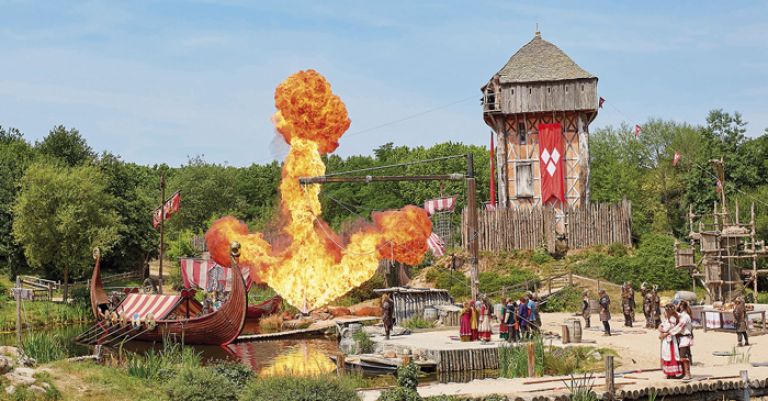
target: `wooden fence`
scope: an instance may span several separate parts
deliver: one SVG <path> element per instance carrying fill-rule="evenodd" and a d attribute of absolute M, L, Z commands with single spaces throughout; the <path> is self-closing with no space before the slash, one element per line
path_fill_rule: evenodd
<path fill-rule="evenodd" d="M 557 228 L 560 224 L 560 233 L 564 233 L 564 241 L 569 249 L 577 249 L 602 244 L 620 243 L 631 246 L 631 203 L 625 200 L 618 203 L 603 203 L 577 207 L 568 207 L 562 212 L 551 207 L 520 209 L 497 208 L 496 210 L 478 210 L 478 233 L 479 247 L 480 251 L 502 252 L 518 249 L 533 249 L 544 247 L 551 252 L 555 252 L 555 245 L 559 237 Z M 462 240 L 464 244 L 468 243 L 467 209 L 462 212 Z"/>

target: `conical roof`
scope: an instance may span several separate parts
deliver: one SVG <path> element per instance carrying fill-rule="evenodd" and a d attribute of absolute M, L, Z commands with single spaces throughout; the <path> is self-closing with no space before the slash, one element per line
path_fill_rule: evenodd
<path fill-rule="evenodd" d="M 515 53 L 498 73 L 500 83 L 513 83 L 570 80 L 575 79 L 596 78 L 594 76 L 580 67 L 567 55 L 555 45 L 545 40 L 537 33 L 534 38 Z"/>

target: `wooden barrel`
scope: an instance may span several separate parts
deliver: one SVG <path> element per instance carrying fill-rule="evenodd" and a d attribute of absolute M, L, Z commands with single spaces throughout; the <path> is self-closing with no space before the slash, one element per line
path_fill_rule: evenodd
<path fill-rule="evenodd" d="M 582 332 L 581 323 L 579 319 L 570 319 L 567 323 L 569 329 L 570 337 L 571 342 L 576 343 L 582 343 Z"/>

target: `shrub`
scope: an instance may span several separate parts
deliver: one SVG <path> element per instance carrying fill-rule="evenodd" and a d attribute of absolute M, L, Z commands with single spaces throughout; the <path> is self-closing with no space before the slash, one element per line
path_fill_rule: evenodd
<path fill-rule="evenodd" d="M 573 287 L 567 287 L 549 298 L 546 301 L 541 307 L 541 312 L 569 312 L 578 311 L 581 309 L 582 293 L 580 289 Z"/>
<path fill-rule="evenodd" d="M 359 399 L 354 389 L 343 382 L 332 376 L 312 378 L 305 378 L 286 376 L 273 377 L 253 380 L 248 384 L 240 397 L 240 401 L 351 401 Z"/>
<path fill-rule="evenodd" d="M 154 349 L 150 349 L 145 355 L 133 354 L 129 354 L 126 360 L 126 365 L 125 365 L 128 375 L 139 378 L 148 380 L 157 378 L 168 365 L 159 353 L 156 353 Z"/>
<path fill-rule="evenodd" d="M 410 329 L 419 329 L 432 328 L 435 326 L 434 322 L 427 321 L 422 317 L 417 315 L 400 323 L 401 326 Z"/>
<path fill-rule="evenodd" d="M 38 332 L 30 332 L 22 338 L 22 343 L 21 348 L 25 355 L 36 360 L 39 363 L 45 363 L 65 358 L 68 356 L 68 351 L 66 346 L 59 336 L 43 331 Z"/>
<path fill-rule="evenodd" d="M 624 244 L 616 242 L 617 243 L 613 243 L 609 246 L 607 251 L 608 255 L 616 257 L 626 256 L 628 252 L 626 247 Z"/>
<path fill-rule="evenodd" d="M 518 269 L 512 269 L 502 275 L 494 272 L 483 272 L 478 275 L 479 283 L 479 289 L 481 293 L 495 293 L 499 291 L 504 287 L 510 287 L 518 285 L 528 280 L 531 284 L 532 288 L 538 281 L 536 274 L 528 270 Z"/>
<path fill-rule="evenodd" d="M 422 397 L 417 393 L 419 366 L 413 363 L 399 366 L 396 373 L 397 379 L 397 387 L 384 391 L 377 400 L 379 401 L 421 401 Z"/>
<path fill-rule="evenodd" d="M 234 384 L 236 387 L 240 388 L 244 387 L 247 383 L 254 375 L 253 371 L 247 366 L 241 363 L 235 362 L 222 361 L 215 364 L 210 367 L 214 372 L 224 377 Z"/>
<path fill-rule="evenodd" d="M 358 346 L 358 353 L 372 353 L 375 347 L 375 343 L 371 339 L 367 332 L 361 330 L 353 334 L 353 338 L 356 342 Z"/>
<path fill-rule="evenodd" d="M 549 263 L 555 259 L 550 255 L 546 249 L 542 248 L 537 248 L 531 257 L 531 261 L 536 264 L 540 266 Z"/>
<path fill-rule="evenodd" d="M 237 389 L 236 385 L 225 377 L 216 373 L 213 369 L 200 367 L 195 368 L 184 368 L 171 380 L 165 386 L 165 391 L 170 401 L 237 401 Z"/>

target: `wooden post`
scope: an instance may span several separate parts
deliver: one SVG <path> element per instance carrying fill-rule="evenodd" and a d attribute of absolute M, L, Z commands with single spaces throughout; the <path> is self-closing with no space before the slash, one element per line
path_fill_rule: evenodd
<path fill-rule="evenodd" d="M 469 239 L 470 265 L 471 295 L 473 300 L 477 300 L 478 295 L 478 213 L 476 201 L 476 184 L 474 176 L 473 155 L 469 152 L 467 155 L 467 176 L 466 180 L 467 186 L 467 202 L 469 230 Z"/>
<path fill-rule="evenodd" d="M 345 371 L 345 356 L 343 353 L 339 353 L 336 358 L 336 362 L 337 368 L 336 366 L 337 374 L 340 375 L 344 375 Z"/>
<path fill-rule="evenodd" d="M 605 358 L 605 379 L 607 392 L 609 393 L 609 398 L 613 401 L 615 393 L 614 368 L 614 361 L 613 356 L 607 355 Z"/>
<path fill-rule="evenodd" d="M 21 347 L 22 341 L 22 334 L 21 311 L 21 281 L 19 276 L 17 274 L 16 281 L 15 295 L 16 301 L 16 323 L 17 341 L 17 345 Z"/>
<path fill-rule="evenodd" d="M 534 344 L 531 342 L 527 344 L 528 348 L 527 347 L 528 353 L 528 377 L 535 377 L 535 351 Z"/>
<path fill-rule="evenodd" d="M 747 370 L 741 370 L 740 373 L 741 378 L 743 382 L 742 384 L 743 386 L 742 400 L 745 401 L 749 401 L 750 399 L 750 385 L 749 381 L 748 372 Z"/>
<path fill-rule="evenodd" d="M 565 344 L 569 343 L 570 341 L 570 337 L 569 332 L 568 325 L 561 325 L 561 329 L 562 333 L 561 338 L 562 336 L 562 343 Z"/>
<path fill-rule="evenodd" d="M 164 208 L 165 204 L 165 183 L 164 172 L 161 172 L 160 183 L 161 194 L 160 215 L 160 233 L 159 256 L 159 281 L 158 279 L 159 286 L 158 293 L 163 295 L 163 269 L 164 247 L 164 228 L 165 212 Z"/>

